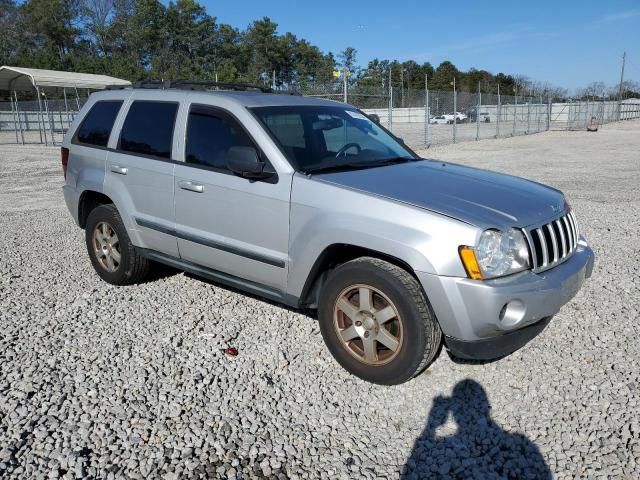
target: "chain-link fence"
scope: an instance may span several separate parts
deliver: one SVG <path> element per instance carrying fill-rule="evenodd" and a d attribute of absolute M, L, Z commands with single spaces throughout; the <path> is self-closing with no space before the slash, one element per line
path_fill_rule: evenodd
<path fill-rule="evenodd" d="M 640 118 L 640 99 L 620 101 L 580 101 L 568 103 L 551 102 L 541 97 L 501 95 L 497 93 L 479 93 L 446 91 L 354 86 L 347 89 L 345 97 L 344 86 L 337 82 L 329 86 L 312 86 L 301 89 L 300 94 L 343 101 L 362 109 L 365 113 L 378 115 L 381 123 L 413 148 L 427 148 L 433 145 L 441 145 L 466 141 L 530 134 L 548 130 L 583 130 L 615 121 Z"/>
<path fill-rule="evenodd" d="M 540 97 L 507 96 L 496 93 L 479 93 L 446 91 L 354 86 L 345 91 L 342 83 L 333 83 L 308 86 L 297 90 L 304 95 L 329 99 L 354 105 L 368 114 L 376 114 L 382 124 L 412 147 L 418 149 L 459 142 L 531 134 L 548 130 L 582 130 L 615 121 L 640 118 L 640 99 L 621 101 L 585 101 L 566 103 L 552 103 Z M 0 132 L 5 131 L 4 139 L 21 143 L 59 143 L 78 110 L 88 98 L 51 99 L 43 96 L 42 100 L 0 102 Z"/>

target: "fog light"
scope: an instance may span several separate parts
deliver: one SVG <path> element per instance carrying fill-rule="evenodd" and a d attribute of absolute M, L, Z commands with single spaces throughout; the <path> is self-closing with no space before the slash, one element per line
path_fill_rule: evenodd
<path fill-rule="evenodd" d="M 501 310 L 499 314 L 499 319 L 503 327 L 512 327 L 516 325 L 522 321 L 526 313 L 526 306 L 521 300 L 517 299 L 509 302 L 504 305 Z"/>

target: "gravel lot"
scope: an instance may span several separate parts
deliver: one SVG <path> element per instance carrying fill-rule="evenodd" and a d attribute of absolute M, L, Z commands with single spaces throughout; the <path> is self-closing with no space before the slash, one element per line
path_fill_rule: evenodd
<path fill-rule="evenodd" d="M 594 276 L 539 337 L 523 349 L 500 361 L 482 364 L 454 362 L 443 352 L 435 363 L 419 378 L 398 387 L 373 386 L 347 374 L 336 364 L 324 346 L 314 318 L 171 270 L 161 270 L 152 281 L 120 289 L 103 283 L 92 270 L 83 244 L 83 232 L 72 223 L 61 196 L 62 179 L 57 149 L 33 146 L 0 145 L 0 477 L 6 478 L 426 478 L 640 478 L 640 250 L 639 241 L 640 121 L 607 125 L 597 133 L 555 132 L 430 149 L 426 155 L 530 177 L 563 189 L 571 199 L 583 231 L 597 254 Z M 232 345 L 239 355 L 230 357 L 221 350 Z"/>

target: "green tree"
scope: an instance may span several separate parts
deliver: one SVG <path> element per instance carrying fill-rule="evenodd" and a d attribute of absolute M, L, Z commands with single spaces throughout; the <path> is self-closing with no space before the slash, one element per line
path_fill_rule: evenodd
<path fill-rule="evenodd" d="M 251 83 L 261 83 L 270 84 L 271 75 L 273 71 L 277 71 L 279 66 L 281 66 L 283 57 L 282 46 L 276 35 L 277 29 L 277 24 L 272 21 L 267 17 L 261 19 L 253 22 L 246 31 L 244 36 L 243 49 L 245 53 L 249 58 L 249 63 L 248 68 L 244 76 Z"/>
<path fill-rule="evenodd" d="M 18 53 L 18 57 L 21 64 L 35 67 L 60 69 L 64 70 L 72 68 L 72 52 L 80 42 L 80 31 L 77 25 L 78 21 L 77 14 L 79 6 L 76 0 L 28 0 L 20 7 L 20 16 L 19 26 L 22 41 Z"/>
<path fill-rule="evenodd" d="M 164 21 L 165 27 L 164 36 L 157 52 L 154 64 L 158 67 L 158 74 L 165 79 L 201 79 L 205 80 L 214 78 L 215 68 L 214 46 L 216 39 L 216 26 L 215 19 L 207 14 L 205 8 L 193 0 L 177 0 L 177 2 L 169 4 Z"/>
<path fill-rule="evenodd" d="M 455 76 L 457 82 L 460 78 L 460 71 L 449 61 L 443 61 L 435 70 L 433 76 L 433 81 L 430 81 L 430 89 L 439 90 L 452 90 L 452 83 Z"/>
<path fill-rule="evenodd" d="M 19 39 L 17 26 L 18 16 L 18 9 L 15 0 L 0 0 L 0 33 L 0 65 L 12 65 L 15 59 L 18 47 Z"/>

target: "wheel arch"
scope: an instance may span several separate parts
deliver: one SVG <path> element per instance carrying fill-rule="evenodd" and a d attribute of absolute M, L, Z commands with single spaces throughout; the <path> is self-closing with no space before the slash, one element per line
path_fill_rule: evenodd
<path fill-rule="evenodd" d="M 113 200 L 103 193 L 92 190 L 84 190 L 81 195 L 78 202 L 78 223 L 80 227 L 84 229 L 86 226 L 87 219 L 91 211 L 100 205 L 110 204 L 114 204 Z"/>
<path fill-rule="evenodd" d="M 405 270 L 413 276 L 419 281 L 418 277 L 412 267 L 405 261 L 392 255 L 379 251 L 351 244 L 340 243 L 336 243 L 326 247 L 317 258 L 309 272 L 299 298 L 298 302 L 300 307 L 316 308 L 319 293 L 329 271 L 337 266 L 360 257 L 372 257 L 387 261 Z"/>

